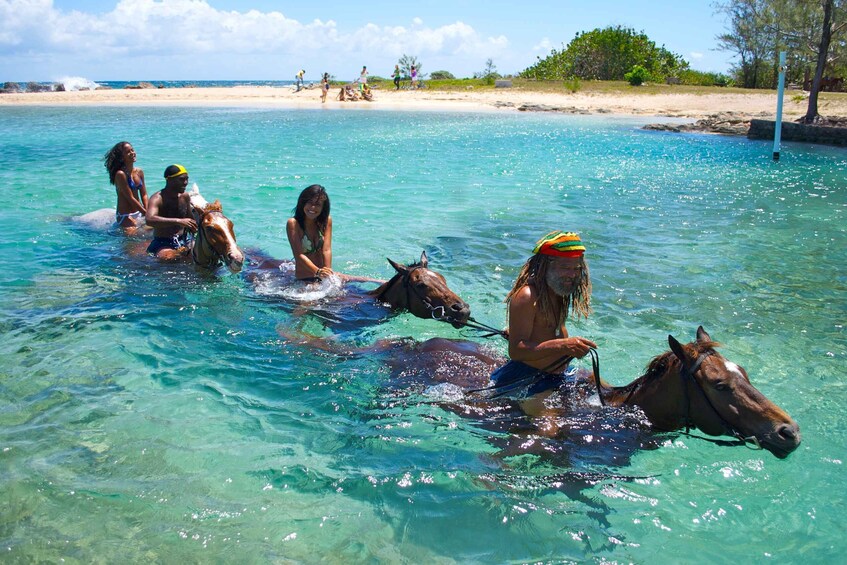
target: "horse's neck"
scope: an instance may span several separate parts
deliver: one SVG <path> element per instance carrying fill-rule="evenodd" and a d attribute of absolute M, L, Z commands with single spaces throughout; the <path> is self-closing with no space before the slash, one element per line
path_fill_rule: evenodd
<path fill-rule="evenodd" d="M 376 299 L 389 303 L 394 308 L 408 308 L 406 293 L 403 290 L 403 286 L 399 277 L 394 277 L 368 293 Z"/>
<path fill-rule="evenodd" d="M 219 259 L 210 244 L 208 238 L 202 230 L 204 229 L 202 225 L 198 225 L 198 237 L 196 238 L 193 250 L 195 262 L 197 264 L 204 267 L 208 267 L 214 265 Z"/>
<path fill-rule="evenodd" d="M 639 406 L 653 425 L 663 429 L 677 429 L 684 426 L 684 405 L 683 398 L 684 392 L 680 387 L 681 380 L 679 374 L 678 368 L 672 368 L 662 375 L 652 376 L 646 374 L 639 377 L 627 385 L 619 387 L 604 387 L 604 399 L 607 404 L 613 406 Z"/>

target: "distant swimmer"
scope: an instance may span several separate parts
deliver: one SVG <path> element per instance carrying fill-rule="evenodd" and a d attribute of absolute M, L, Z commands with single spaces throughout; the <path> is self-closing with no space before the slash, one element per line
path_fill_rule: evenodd
<path fill-rule="evenodd" d="M 137 157 L 134 148 L 129 142 L 121 141 L 113 146 L 104 156 L 104 165 L 108 172 L 110 183 L 116 187 L 117 199 L 115 221 L 120 227 L 133 229 L 143 224 L 148 202 L 145 179 L 143 170 L 134 166 Z"/>
<path fill-rule="evenodd" d="M 185 192 L 189 181 L 188 171 L 182 165 L 174 164 L 166 168 L 164 174 L 166 181 L 165 187 L 150 198 L 146 214 L 146 221 L 154 230 L 154 238 L 147 249 L 148 253 L 164 260 L 172 260 L 182 257 L 190 251 L 191 241 L 191 233 L 197 232 L 197 224 L 193 217 L 190 196 Z"/>

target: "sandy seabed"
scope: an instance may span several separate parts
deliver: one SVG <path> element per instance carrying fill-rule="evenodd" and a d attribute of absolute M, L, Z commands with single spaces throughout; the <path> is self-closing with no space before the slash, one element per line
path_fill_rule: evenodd
<path fill-rule="evenodd" d="M 742 116 L 771 118 L 775 116 L 777 98 L 775 92 L 739 93 L 734 92 L 701 94 L 689 93 L 634 94 L 617 93 L 607 94 L 585 93 L 562 94 L 527 91 L 519 88 L 487 90 L 441 91 L 432 89 L 413 91 L 375 90 L 375 101 L 340 102 L 335 99 L 339 88 L 331 89 L 325 104 L 320 103 L 318 87 L 296 91 L 289 87 L 239 87 L 201 88 L 126 89 L 83 91 L 0 94 L 0 106 L 106 106 L 110 105 L 167 106 L 227 106 L 304 109 L 389 109 L 417 111 L 478 111 L 515 112 L 521 106 L 557 108 L 559 112 L 600 114 L 637 115 L 699 119 L 721 112 L 733 112 Z M 819 101 L 819 113 L 829 116 L 847 116 L 847 95 L 836 95 Z M 784 99 L 784 120 L 793 120 L 806 113 L 807 101 L 798 97 L 798 92 L 788 91 Z"/>

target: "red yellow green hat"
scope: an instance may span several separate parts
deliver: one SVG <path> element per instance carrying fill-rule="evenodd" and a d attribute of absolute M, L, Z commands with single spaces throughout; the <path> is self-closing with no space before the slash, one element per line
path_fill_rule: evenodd
<path fill-rule="evenodd" d="M 578 234 L 571 232 L 554 231 L 548 234 L 537 242 L 533 252 L 535 254 L 540 254 L 557 257 L 580 257 L 585 253 L 585 248 L 580 239 Z"/>

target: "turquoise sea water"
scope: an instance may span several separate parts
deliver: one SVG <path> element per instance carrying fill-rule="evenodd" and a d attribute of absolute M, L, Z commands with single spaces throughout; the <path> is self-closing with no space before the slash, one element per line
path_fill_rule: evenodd
<path fill-rule="evenodd" d="M 4 562 L 312 562 L 449 563 L 536 562 L 827 562 L 841 561 L 847 424 L 845 380 L 847 289 L 847 153 L 842 149 L 785 144 L 780 163 L 771 161 L 771 145 L 743 139 L 644 132 L 636 119 L 526 115 L 173 108 L 3 108 L 0 116 L 0 318 L 0 482 L 0 553 Z M 339 356 L 280 337 L 298 331 L 336 336 L 353 349 L 382 339 L 468 336 L 444 324 L 400 314 L 352 331 L 327 326 L 318 305 L 298 304 L 234 275 L 203 276 L 184 266 L 164 266 L 126 255 L 134 241 L 72 221 L 71 217 L 115 204 L 101 155 L 123 138 L 133 142 L 153 193 L 167 164 L 183 163 L 208 200 L 220 198 L 243 247 L 289 257 L 283 226 L 302 188 L 317 181 L 329 189 L 334 220 L 334 267 L 342 272 L 386 278 L 392 274 L 385 257 L 411 263 L 426 249 L 432 265 L 471 306 L 476 319 L 499 327 L 505 323 L 504 297 L 536 239 L 551 229 L 579 230 L 589 249 L 596 314 L 570 330 L 599 342 L 604 378 L 621 385 L 639 375 L 650 358 L 666 350 L 668 333 L 688 342 L 702 323 L 730 359 L 746 367 L 755 386 L 799 421 L 804 443 L 789 458 L 672 435 L 656 436 L 659 448 L 610 459 L 590 434 L 548 443 L 545 450 L 504 451 L 512 438 L 417 389 L 403 390 L 385 357 L 360 352 Z"/>

